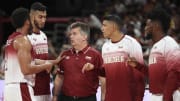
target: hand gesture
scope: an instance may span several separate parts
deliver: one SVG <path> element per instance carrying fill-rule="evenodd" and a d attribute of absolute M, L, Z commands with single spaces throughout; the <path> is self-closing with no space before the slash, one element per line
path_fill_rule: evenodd
<path fill-rule="evenodd" d="M 82 69 L 82 73 L 86 72 L 84 71 L 89 71 L 94 69 L 94 65 L 90 63 L 86 63 L 86 65 L 85 63 Z"/>
<path fill-rule="evenodd" d="M 49 74 L 50 73 L 53 66 L 53 64 L 51 62 L 47 61 L 45 63 L 47 67 L 46 70 Z"/>
<path fill-rule="evenodd" d="M 59 55 L 56 59 L 54 63 L 55 64 L 57 64 L 58 63 L 66 57 L 65 55 L 61 57 L 61 55 Z"/>
<path fill-rule="evenodd" d="M 127 65 L 128 65 L 135 68 L 138 64 L 137 60 L 133 57 L 129 57 L 127 60 Z"/>

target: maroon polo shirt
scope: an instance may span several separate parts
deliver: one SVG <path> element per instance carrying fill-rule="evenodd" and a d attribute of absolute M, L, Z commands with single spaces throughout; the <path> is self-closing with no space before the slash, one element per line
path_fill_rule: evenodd
<path fill-rule="evenodd" d="M 89 96 L 95 94 L 96 94 L 99 82 L 98 75 L 98 68 L 101 68 L 103 61 L 101 55 L 98 51 L 93 48 L 89 46 L 88 46 L 83 49 L 83 50 L 76 53 L 74 49 L 71 49 L 66 51 L 61 55 L 66 57 L 61 61 L 59 66 L 60 70 L 59 74 L 64 75 L 64 79 L 62 87 L 62 91 L 64 95 L 69 96 L 75 96 L 82 97 Z M 80 71 L 82 71 L 82 67 L 87 63 L 90 63 L 94 65 L 95 69 L 92 70 L 84 73 L 84 74 Z"/>

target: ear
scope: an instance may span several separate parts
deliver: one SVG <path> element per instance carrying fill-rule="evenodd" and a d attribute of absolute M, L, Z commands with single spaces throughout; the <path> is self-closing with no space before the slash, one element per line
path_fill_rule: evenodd
<path fill-rule="evenodd" d="M 113 32 L 116 31 L 117 27 L 115 23 L 112 24 L 113 28 L 112 26 L 113 29 Z"/>
<path fill-rule="evenodd" d="M 26 25 L 30 25 L 30 20 L 28 19 L 23 23 Z"/>
<path fill-rule="evenodd" d="M 84 36 L 84 39 L 82 40 L 87 40 L 88 39 L 88 35 L 86 34 L 82 35 Z"/>

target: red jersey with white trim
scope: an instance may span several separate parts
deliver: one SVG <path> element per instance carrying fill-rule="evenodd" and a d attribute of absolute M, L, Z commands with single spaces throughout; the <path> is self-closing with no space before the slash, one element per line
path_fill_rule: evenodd
<path fill-rule="evenodd" d="M 179 48 L 178 44 L 176 42 L 173 38 L 169 36 L 165 36 L 165 37 L 161 39 L 161 40 L 154 44 L 151 50 L 149 58 L 149 80 L 150 92 L 156 94 L 156 93 L 161 94 L 163 93 L 165 83 L 167 75 L 167 57 L 170 51 L 174 50 L 175 49 Z"/>
<path fill-rule="evenodd" d="M 13 45 L 13 41 L 14 41 L 16 37 L 21 36 L 22 36 L 22 34 L 18 32 L 15 32 L 11 34 L 8 38 L 7 43 L 6 41 L 5 52 L 5 84 L 20 83 L 27 83 L 31 85 L 32 87 L 34 84 L 34 77 L 36 76 L 32 75 L 25 75 L 21 72 L 21 68 L 19 62 L 17 54 L 17 52 L 14 48 Z"/>
<path fill-rule="evenodd" d="M 106 78 L 106 92 L 105 101 L 134 101 L 135 97 L 139 95 L 134 95 L 139 92 L 139 90 L 134 88 L 138 87 L 135 85 L 139 85 L 137 81 L 138 78 L 143 74 L 136 70 L 135 70 L 127 65 L 126 63 L 126 59 L 129 57 L 135 57 L 136 59 L 139 63 L 143 63 L 143 60 L 142 49 L 139 43 L 133 38 L 127 35 L 126 34 L 123 38 L 123 39 L 116 43 L 112 43 L 111 40 L 109 40 L 103 45 L 102 50 L 102 56 L 104 61 L 104 65 Z"/>
<path fill-rule="evenodd" d="M 37 59 L 41 59 L 46 60 L 48 59 L 48 51 L 47 36 L 41 31 L 38 33 L 33 33 L 30 35 L 28 35 L 28 37 L 32 45 L 32 52 L 33 58 Z M 34 91 L 35 95 L 43 95 L 50 94 L 50 76 L 45 70 L 41 72 L 36 74 L 35 83 Z"/>

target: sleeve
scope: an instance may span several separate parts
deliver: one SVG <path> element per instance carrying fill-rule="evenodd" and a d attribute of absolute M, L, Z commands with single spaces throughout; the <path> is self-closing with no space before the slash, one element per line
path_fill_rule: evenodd
<path fill-rule="evenodd" d="M 136 41 L 133 42 L 133 40 L 130 46 L 131 46 L 133 47 L 129 47 L 130 51 L 130 57 L 132 57 L 136 58 L 136 59 L 140 64 L 144 64 L 143 56 L 142 49 L 141 45 Z"/>
<path fill-rule="evenodd" d="M 173 93 L 178 87 L 178 71 L 179 73 L 178 69 L 180 66 L 180 61 L 179 63 L 180 57 L 180 51 L 179 49 L 175 49 L 177 50 L 174 50 L 168 53 L 167 56 L 166 60 L 167 70 L 167 76 L 165 85 L 163 95 L 164 93 L 164 101 L 173 101 L 172 98 Z"/>
<path fill-rule="evenodd" d="M 138 64 L 136 68 L 137 69 L 142 73 L 144 74 L 142 75 L 148 76 L 148 70 L 147 66 L 145 66 L 143 58 L 142 48 L 140 44 L 136 41 L 135 41 L 131 43 L 132 45 L 131 46 L 133 47 L 128 48 L 131 50 L 130 57 L 133 57 L 137 60 Z"/>
<path fill-rule="evenodd" d="M 148 77 L 148 66 L 147 66 L 144 64 L 137 63 L 139 64 L 136 66 L 136 70 L 137 69 L 143 73 L 144 75 L 144 76 Z"/>
<path fill-rule="evenodd" d="M 98 75 L 104 77 L 106 77 L 105 69 L 102 65 L 102 67 L 98 69 Z"/>
<path fill-rule="evenodd" d="M 167 76 L 165 85 L 163 95 L 164 95 L 163 98 L 164 100 L 162 101 L 173 101 L 172 94 L 173 96 L 173 92 L 177 89 L 177 84 L 178 76 L 177 78 L 178 75 L 176 71 L 172 70 L 171 69 L 168 73 L 168 76 Z"/>
<path fill-rule="evenodd" d="M 101 55 L 98 51 L 94 62 L 95 68 L 102 68 L 103 62 L 103 60 Z"/>
<path fill-rule="evenodd" d="M 96 58 L 94 62 L 95 62 L 94 65 L 95 63 L 95 68 L 99 76 L 105 77 L 105 70 L 103 66 L 103 60 L 101 54 L 98 52 L 96 56 Z"/>

